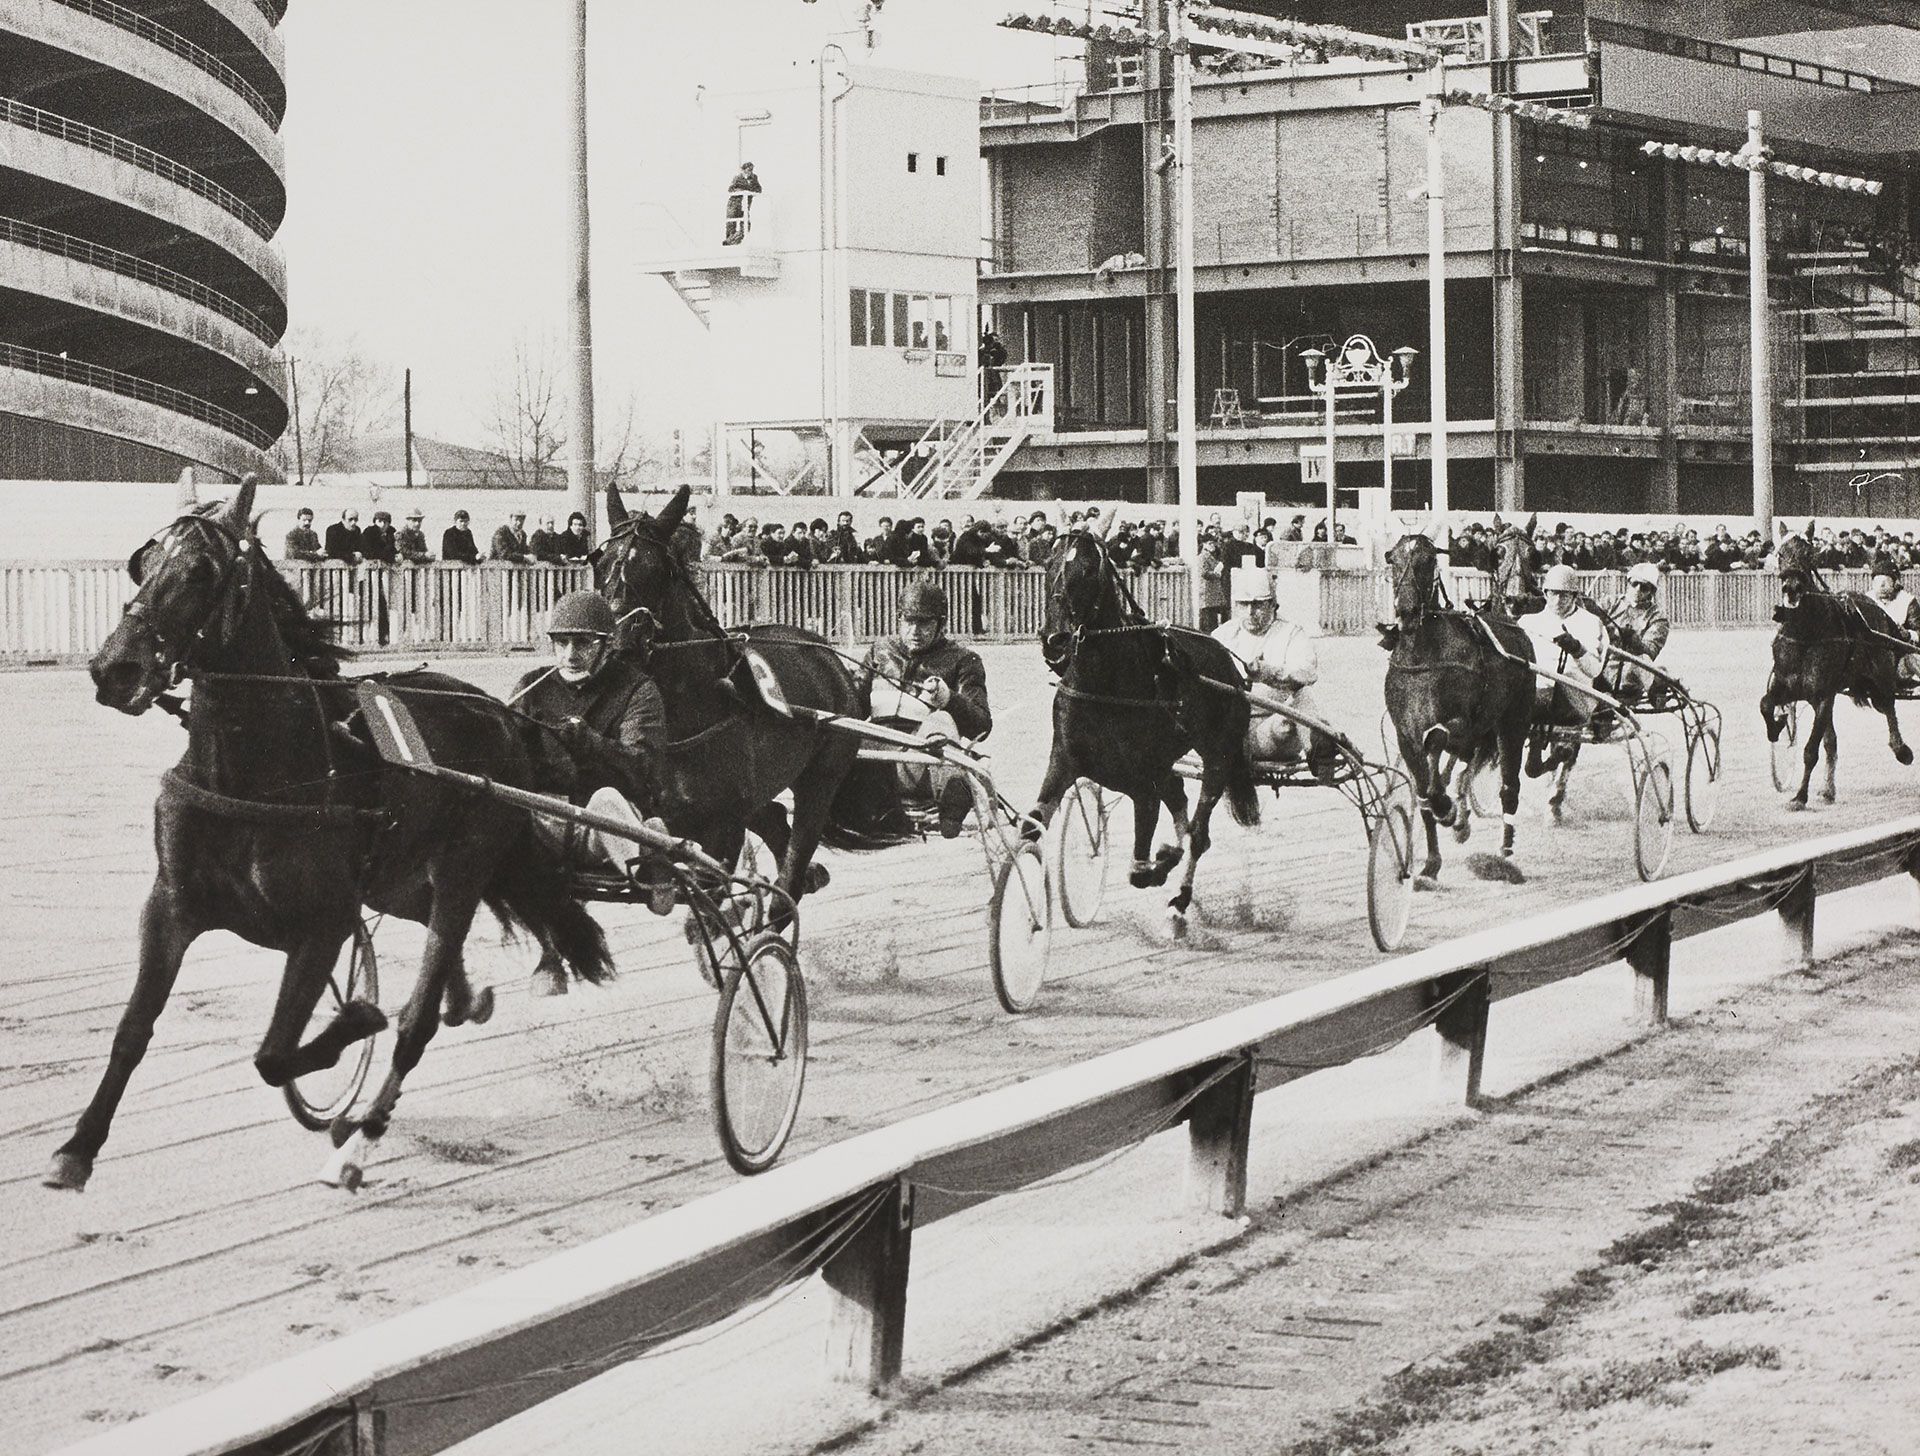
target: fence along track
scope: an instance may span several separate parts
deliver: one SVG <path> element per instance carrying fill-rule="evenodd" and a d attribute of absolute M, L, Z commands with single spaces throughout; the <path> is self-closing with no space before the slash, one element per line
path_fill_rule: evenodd
<path fill-rule="evenodd" d="M 200 1456 L 319 1449 L 332 1431 L 356 1431 L 359 1452 L 414 1456 L 442 1450 L 670 1339 L 712 1325 L 793 1281 L 822 1271 L 843 1316 L 872 1335 L 848 1341 L 846 1376 L 878 1384 L 897 1376 L 906 1309 L 905 1261 L 912 1231 L 973 1204 L 1067 1170 L 1185 1121 L 1192 1146 L 1188 1197 L 1213 1210 L 1236 1213 L 1244 1198 L 1251 1099 L 1259 1092 L 1354 1060 L 1430 1024 L 1439 1032 L 1456 1089 L 1477 1095 L 1491 1003 L 1624 959 L 1635 972 L 1635 1009 L 1648 1020 L 1664 1020 L 1672 943 L 1737 920 L 1777 912 L 1804 960 L 1810 953 L 1817 895 L 1920 870 L 1920 816 L 1762 853 L 1658 884 L 1640 886 L 1409 955 L 845 1141 L 706 1198 L 331 1344 L 70 1448 L 71 1456 Z"/>

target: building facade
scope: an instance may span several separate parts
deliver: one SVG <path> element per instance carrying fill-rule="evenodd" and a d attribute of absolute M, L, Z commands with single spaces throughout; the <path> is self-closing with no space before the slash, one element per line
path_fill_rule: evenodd
<path fill-rule="evenodd" d="M 280 126 L 287 99 L 278 0 L 0 0 L 0 479 L 165 480 L 189 465 L 225 478 L 266 469 L 266 453 L 290 417 L 282 367 L 275 349 L 286 327 L 286 272 L 272 242 L 287 205 Z"/>
<path fill-rule="evenodd" d="M 1586 132 L 1455 106 L 1444 111 L 1450 497 L 1455 507 L 1745 514 L 1751 505 L 1746 173 L 1644 156 L 1644 140 L 1738 149 L 1756 107 L 1778 159 L 1882 181 L 1878 198 L 1774 179 L 1770 210 L 1776 509 L 1784 513 L 1920 515 L 1920 276 L 1912 240 L 1920 128 L 1920 13 L 1874 0 L 1747 6 L 1716 0 L 1584 0 L 1534 13 L 1403 0 L 1279 6 L 1242 0 L 1231 6 L 1447 46 L 1449 85 L 1587 112 Z M 1324 498 L 1309 460 L 1325 428 L 1301 354 L 1364 332 L 1384 350 L 1428 347 L 1424 76 L 1394 65 L 1306 54 L 1290 61 L 1229 55 L 1210 37 L 1194 82 L 1194 220 L 1201 502 L 1226 506 L 1243 490 L 1309 505 Z M 1053 427 L 1029 435 L 992 482 L 1000 496 L 1175 500 L 1173 169 L 1156 166 L 1171 144 L 1170 65 L 1163 52 L 1093 39 L 1079 86 L 986 97 L 981 131 L 992 202 L 980 298 L 1014 357 L 1052 367 Z M 1394 403 L 1394 507 L 1422 506 L 1429 486 L 1426 384 L 1417 359 L 1412 386 Z M 1378 399 L 1341 399 L 1337 472 L 1342 484 L 1380 485 L 1385 440 Z"/>

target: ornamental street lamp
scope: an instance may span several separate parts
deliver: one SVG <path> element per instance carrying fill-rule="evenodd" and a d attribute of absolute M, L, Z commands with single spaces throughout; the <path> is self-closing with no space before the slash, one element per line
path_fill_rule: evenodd
<path fill-rule="evenodd" d="M 1308 390 L 1326 398 L 1325 433 L 1327 509 L 1327 541 L 1330 546 L 1337 542 L 1336 521 L 1337 500 L 1335 466 L 1337 397 L 1341 391 L 1380 390 L 1382 405 L 1383 482 L 1388 508 L 1391 504 L 1392 450 L 1392 400 L 1409 382 L 1412 362 L 1419 351 L 1407 345 L 1383 356 L 1372 339 L 1362 334 L 1354 334 L 1334 356 L 1314 347 L 1301 352 L 1308 371 Z"/>

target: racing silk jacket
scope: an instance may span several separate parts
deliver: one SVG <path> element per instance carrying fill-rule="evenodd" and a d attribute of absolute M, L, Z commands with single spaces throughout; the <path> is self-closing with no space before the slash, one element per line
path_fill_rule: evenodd
<path fill-rule="evenodd" d="M 1643 610 L 1637 608 L 1631 598 L 1624 596 L 1607 608 L 1606 620 L 1622 638 L 1623 647 L 1649 659 L 1657 659 L 1670 633 L 1670 621 L 1655 602 Z"/>
<path fill-rule="evenodd" d="M 897 636 L 876 641 L 853 676 L 865 715 L 871 718 L 924 717 L 924 713 L 903 712 L 893 683 L 913 684 L 931 675 L 944 681 L 952 694 L 944 707 L 963 736 L 976 740 L 986 738 L 992 727 L 985 668 L 980 655 L 944 636 L 927 649 L 912 654 Z"/>
<path fill-rule="evenodd" d="M 1548 608 L 1519 618 L 1517 625 L 1528 634 L 1534 646 L 1536 663 L 1581 682 L 1590 683 L 1600 670 L 1607 640 L 1605 624 L 1597 612 L 1582 607 L 1563 619 Z M 1580 656 L 1564 651 L 1557 642 L 1562 633 L 1572 636 L 1585 651 Z"/>
<path fill-rule="evenodd" d="M 1218 626 L 1210 635 L 1225 646 L 1239 662 L 1251 682 L 1290 704 L 1298 701 L 1301 690 L 1314 684 L 1318 677 L 1317 654 L 1307 633 L 1297 625 L 1277 617 L 1264 635 L 1253 633 L 1233 619 Z M 1264 713 L 1258 702 L 1250 706 L 1256 718 Z"/>
<path fill-rule="evenodd" d="M 516 686 L 517 706 L 529 715 L 549 724 L 576 720 L 631 751 L 658 755 L 665 750 L 665 710 L 660 690 L 650 677 L 624 658 L 612 657 L 591 677 L 576 684 L 567 682 L 557 671 L 542 667 L 525 675 Z"/>
<path fill-rule="evenodd" d="M 1909 640 L 1920 642 L 1920 601 L 1902 587 L 1892 598 L 1884 601 L 1875 598 L 1875 602 L 1887 615 L 1895 625 Z"/>

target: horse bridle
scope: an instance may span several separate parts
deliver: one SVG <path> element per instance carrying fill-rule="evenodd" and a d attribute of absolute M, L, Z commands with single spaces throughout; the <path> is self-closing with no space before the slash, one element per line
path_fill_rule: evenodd
<path fill-rule="evenodd" d="M 618 583 L 622 594 L 619 605 L 624 606 L 624 568 L 638 542 L 640 521 L 634 518 L 614 528 L 589 558 L 597 568 L 606 562 L 608 582 Z M 652 543 L 660 550 L 670 576 L 688 588 L 696 609 L 694 615 L 697 622 L 723 640 L 730 641 L 732 637 L 714 614 L 683 563 L 665 543 L 656 540 Z M 649 647 L 659 624 L 658 615 L 645 605 L 636 605 L 621 612 L 618 625 L 625 625 L 629 620 L 640 618 Z M 622 543 L 617 555 L 612 554 L 617 543 Z"/>
<path fill-rule="evenodd" d="M 224 566 L 207 608 L 192 628 L 183 634 L 184 645 L 176 645 L 160 627 L 138 595 L 124 608 L 124 616 L 153 643 L 152 663 L 166 679 L 168 686 L 176 685 L 188 675 L 189 657 L 227 607 L 228 597 L 248 553 L 247 543 L 227 525 L 209 516 L 189 515 L 178 518 L 168 529 L 169 533 L 187 524 L 207 528 L 214 538 L 224 538 L 234 549 Z M 138 565 L 145 553 L 160 543 L 158 535 L 139 547 L 129 558 L 128 568 L 137 585 L 145 586 L 145 570 Z"/>
<path fill-rule="evenodd" d="M 1060 604 L 1063 614 L 1072 624 L 1070 631 L 1042 635 L 1042 653 L 1048 667 L 1057 673 L 1062 671 L 1090 635 L 1114 629 L 1096 629 L 1083 622 L 1076 621 L 1066 612 L 1065 590 L 1049 590 L 1049 600 Z M 1096 549 L 1102 581 L 1111 585 L 1123 605 L 1123 616 L 1129 616 L 1130 626 L 1147 622 L 1147 615 L 1121 577 L 1101 539 L 1093 533 L 1081 528 L 1062 538 L 1062 542 L 1078 545 L 1078 538 L 1091 542 Z M 1065 648 L 1054 645 L 1064 641 Z"/>

